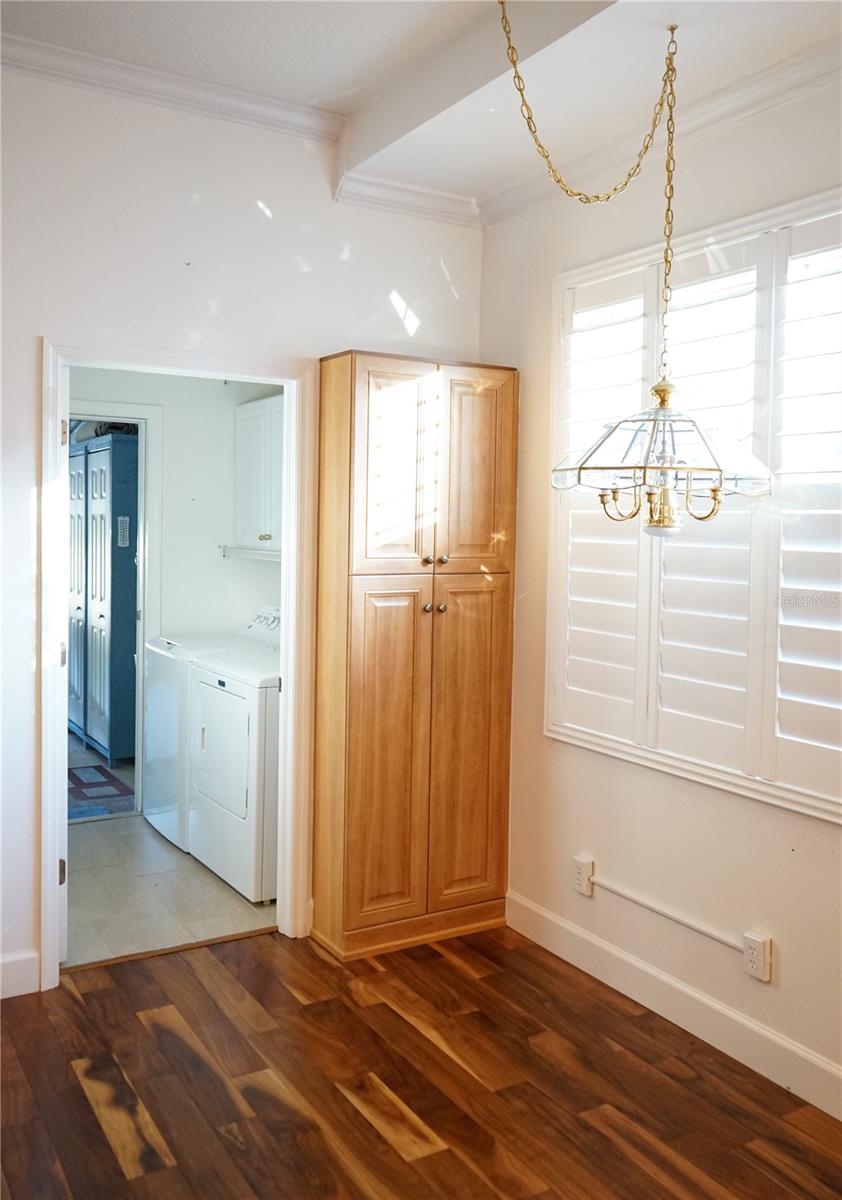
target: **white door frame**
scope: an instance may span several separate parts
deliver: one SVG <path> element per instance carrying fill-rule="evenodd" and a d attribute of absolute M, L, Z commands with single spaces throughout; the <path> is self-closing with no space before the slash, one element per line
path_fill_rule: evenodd
<path fill-rule="evenodd" d="M 289 936 L 300 937 L 309 934 L 312 910 L 311 880 L 316 499 L 318 463 L 316 368 L 311 360 L 242 360 L 196 352 L 96 343 L 77 343 L 43 339 L 42 465 L 39 562 L 41 589 L 40 669 L 41 673 L 41 913 L 40 986 L 43 991 L 58 985 L 62 930 L 66 912 L 66 887 L 59 884 L 58 860 L 66 857 L 67 817 L 67 595 L 69 576 L 68 530 L 69 516 L 68 455 L 61 433 L 69 431 L 69 368 L 76 366 L 289 384 L 284 404 L 281 611 L 288 616 L 281 629 L 281 675 L 284 682 L 280 732 L 278 822 L 278 928 Z M 159 633 L 160 607 L 154 588 L 147 587 L 146 639 Z"/>

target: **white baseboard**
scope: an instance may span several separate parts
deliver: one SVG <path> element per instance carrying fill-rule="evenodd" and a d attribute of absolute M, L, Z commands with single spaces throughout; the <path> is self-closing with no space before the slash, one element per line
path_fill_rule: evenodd
<path fill-rule="evenodd" d="M 0 995 L 3 999 L 39 991 L 40 983 L 40 965 L 38 951 L 28 950 L 0 956 Z"/>
<path fill-rule="evenodd" d="M 510 892 L 507 897 L 507 924 L 552 952 L 704 1040 L 835 1117 L 842 1120 L 842 1066 L 663 971 L 518 894 Z"/>

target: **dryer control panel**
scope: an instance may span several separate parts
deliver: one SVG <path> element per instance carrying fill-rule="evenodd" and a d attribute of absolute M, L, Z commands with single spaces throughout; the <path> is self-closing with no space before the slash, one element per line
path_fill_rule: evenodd
<path fill-rule="evenodd" d="M 280 643 L 280 608 L 275 606 L 268 606 L 260 609 L 256 615 L 241 632 L 242 636 L 278 647 Z"/>

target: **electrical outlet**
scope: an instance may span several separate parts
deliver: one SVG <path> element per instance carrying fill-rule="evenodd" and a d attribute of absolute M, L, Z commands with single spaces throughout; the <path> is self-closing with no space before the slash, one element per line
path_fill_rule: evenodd
<path fill-rule="evenodd" d="M 593 885 L 591 881 L 591 877 L 594 873 L 594 861 L 588 858 L 584 855 L 578 855 L 574 857 L 575 877 L 575 886 L 577 891 L 586 896 L 592 896 L 593 892 Z"/>
<path fill-rule="evenodd" d="M 771 975 L 771 959 L 772 941 L 770 937 L 754 931 L 748 931 L 743 934 L 743 959 L 744 971 L 748 974 L 762 982 L 769 982 Z"/>

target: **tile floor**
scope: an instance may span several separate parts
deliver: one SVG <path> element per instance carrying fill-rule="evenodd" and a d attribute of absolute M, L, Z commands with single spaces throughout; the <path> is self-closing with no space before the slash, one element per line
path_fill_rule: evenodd
<path fill-rule="evenodd" d="M 276 905 L 251 904 L 189 854 L 180 851 L 158 833 L 138 814 L 70 824 L 68 863 L 69 952 L 65 965 L 74 965 L 276 925 Z"/>

